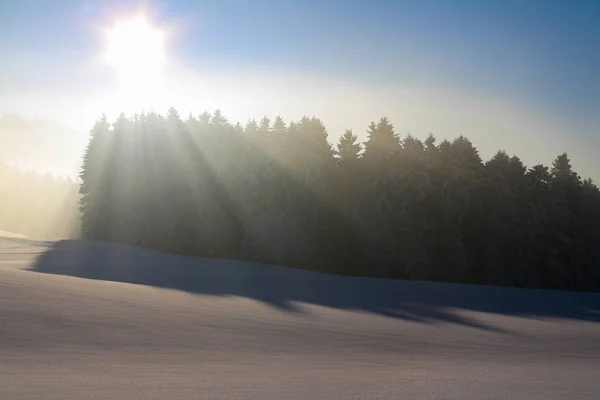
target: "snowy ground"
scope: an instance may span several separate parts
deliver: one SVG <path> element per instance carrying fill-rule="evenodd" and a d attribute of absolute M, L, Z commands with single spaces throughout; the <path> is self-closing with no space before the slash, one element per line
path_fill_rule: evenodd
<path fill-rule="evenodd" d="M 40 242 L 6 236 L 0 239 L 0 399 L 337 399 L 597 399 L 600 392 L 600 295 L 509 289 L 446 284 L 338 277 L 269 266 L 168 255 L 125 246 L 78 241 Z"/>

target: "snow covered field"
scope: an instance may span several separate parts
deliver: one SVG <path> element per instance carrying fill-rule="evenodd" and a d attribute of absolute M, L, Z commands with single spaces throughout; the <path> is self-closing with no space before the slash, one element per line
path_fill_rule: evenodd
<path fill-rule="evenodd" d="M 527 290 L 435 283 L 341 277 L 271 266 L 170 255 L 121 245 L 80 241 L 42 242 L 6 235 L 0 237 L 0 399 L 445 399 L 597 399 L 600 392 L 600 295 Z"/>

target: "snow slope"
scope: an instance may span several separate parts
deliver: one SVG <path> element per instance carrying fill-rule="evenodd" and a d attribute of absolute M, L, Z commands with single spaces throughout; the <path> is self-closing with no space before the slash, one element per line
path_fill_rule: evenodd
<path fill-rule="evenodd" d="M 600 388 L 598 369 L 600 354 L 600 295 L 512 289 L 503 288 L 343 277 L 256 264 L 169 255 L 121 245 L 80 241 L 40 242 L 19 238 L 0 237 L 0 399 L 403 399 L 537 399 L 597 399 Z"/>

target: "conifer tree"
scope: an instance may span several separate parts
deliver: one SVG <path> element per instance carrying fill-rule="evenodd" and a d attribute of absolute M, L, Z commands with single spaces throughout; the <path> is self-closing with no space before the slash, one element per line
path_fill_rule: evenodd
<path fill-rule="evenodd" d="M 271 120 L 265 115 L 261 120 L 259 124 L 259 131 L 266 134 L 267 133 L 269 133 L 271 129 Z"/>
<path fill-rule="evenodd" d="M 357 135 L 354 135 L 351 129 L 347 129 L 344 133 L 340 138 L 337 145 L 337 152 L 336 152 L 339 162 L 352 162 L 357 161 L 362 150 L 362 145 L 358 141 Z"/>
<path fill-rule="evenodd" d="M 273 132 L 279 135 L 286 134 L 287 130 L 286 124 L 282 117 L 278 115 L 273 122 L 272 129 Z"/>
<path fill-rule="evenodd" d="M 109 198 L 112 189 L 112 184 L 107 164 L 109 155 L 112 148 L 111 144 L 112 138 L 109 124 L 106 115 L 102 115 L 91 130 L 90 140 L 84 155 L 82 169 L 79 177 L 81 181 L 80 190 L 81 197 L 80 204 L 80 210 L 82 214 L 82 225 L 81 230 L 83 238 L 102 240 L 108 240 L 110 227 L 106 215 L 110 211 Z"/>
<path fill-rule="evenodd" d="M 224 125 L 228 123 L 228 122 L 227 118 L 223 115 L 219 108 L 213 113 L 211 120 L 211 123 L 217 125 Z"/>

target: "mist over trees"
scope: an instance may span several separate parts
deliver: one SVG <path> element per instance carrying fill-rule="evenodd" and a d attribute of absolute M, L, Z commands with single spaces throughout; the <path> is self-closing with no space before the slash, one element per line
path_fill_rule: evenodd
<path fill-rule="evenodd" d="M 104 117 L 95 123 L 84 159 L 80 187 L 81 230 L 84 238 L 135 245 L 171 252 L 272 263 L 341 274 L 508 285 L 522 287 L 586 290 L 600 290 L 600 190 L 588 179 L 582 180 L 572 169 L 567 153 L 559 155 L 550 167 L 538 165 L 527 168 L 519 158 L 500 151 L 485 163 L 474 146 L 466 137 L 438 143 L 432 134 L 424 142 L 410 135 L 396 135 L 393 124 L 385 118 L 368 126 L 366 143 L 360 143 L 356 134 L 348 129 L 334 146 L 327 141 L 328 133 L 322 122 L 314 117 L 288 122 L 280 118 L 248 121 L 245 125 L 230 123 L 220 111 L 182 118 L 174 108 L 165 115 L 146 113 L 128 118 L 121 114 L 112 124 Z"/>
<path fill-rule="evenodd" d="M 49 174 L 42 174 L 29 171 L 24 171 L 0 163 L 0 229 L 38 239 L 50 239 L 73 238 L 79 236 L 80 216 L 78 205 L 80 199 L 78 183 L 67 178 L 55 177 Z"/>

